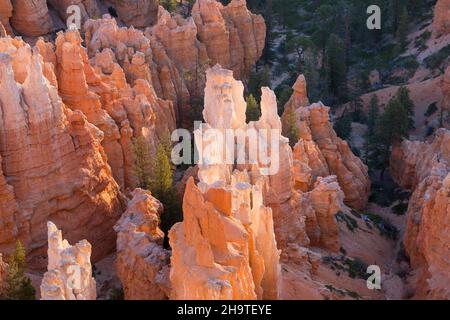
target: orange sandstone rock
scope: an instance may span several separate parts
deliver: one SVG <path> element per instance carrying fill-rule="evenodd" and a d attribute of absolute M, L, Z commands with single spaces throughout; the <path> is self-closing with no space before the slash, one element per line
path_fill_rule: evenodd
<path fill-rule="evenodd" d="M 1 189 L 0 208 L 6 208 L 6 220 L 2 209 L 2 224 L 10 227 L 6 233 L 2 233 L 0 244 L 1 248 L 12 249 L 16 239 L 20 239 L 30 251 L 31 266 L 43 266 L 43 252 L 46 242 L 46 221 L 51 218 L 63 231 L 71 242 L 86 238 L 94 245 L 93 258 L 97 259 L 109 252 L 115 245 L 115 237 L 112 227 L 122 209 L 122 197 L 117 184 L 112 177 L 101 142 L 104 136 L 102 132 L 87 121 L 85 116 L 80 112 L 73 112 L 63 104 L 56 88 L 49 83 L 43 73 L 42 60 L 36 49 L 32 51 L 27 45 L 22 45 L 22 54 L 18 51 L 0 55 L 0 94 L 1 108 L 0 135 L 1 139 L 0 152 L 2 159 L 2 177 L 0 181 L 8 181 L 7 185 L 0 183 Z M 17 71 L 23 79 L 22 84 L 15 79 Z M 20 40 L 8 40 L 17 45 Z M 24 61 L 30 61 L 24 67 Z M 16 226 L 10 224 L 15 221 Z"/>
<path fill-rule="evenodd" d="M 38 36 L 46 34 L 52 31 L 53 25 L 51 18 L 49 14 L 46 0 L 37 0 L 33 1 L 25 0 L 12 0 L 11 2 L 13 6 L 13 14 L 10 20 L 11 24 L 18 33 L 25 36 Z"/>
<path fill-rule="evenodd" d="M 450 279 L 448 271 L 450 267 L 449 244 L 450 240 L 448 230 L 450 222 L 450 131 L 440 128 L 436 133 L 434 139 L 431 143 L 404 140 L 401 144 L 394 147 L 391 158 L 391 171 L 395 180 L 405 188 L 410 188 L 413 192 L 408 204 L 406 230 L 403 242 L 415 274 L 416 291 L 414 296 L 418 298 L 445 299 L 450 299 Z M 399 170 L 398 174 L 395 170 Z"/>
<path fill-rule="evenodd" d="M 450 33 L 450 0 L 438 0 L 436 4 L 434 9 L 433 26 L 433 33 L 437 36 Z"/>
<path fill-rule="evenodd" d="M 140 189 L 133 190 L 133 198 L 128 203 L 127 209 L 119 220 L 114 228 L 118 234 L 117 243 L 117 254 L 116 267 L 118 276 L 122 283 L 124 289 L 125 299 L 132 299 L 130 300 L 143 299 L 166 299 L 169 293 L 169 267 L 170 251 L 166 250 L 162 247 L 164 236 L 163 232 L 159 229 L 160 219 L 160 215 L 163 214 L 163 206 L 158 200 L 151 196 L 150 192 Z"/>

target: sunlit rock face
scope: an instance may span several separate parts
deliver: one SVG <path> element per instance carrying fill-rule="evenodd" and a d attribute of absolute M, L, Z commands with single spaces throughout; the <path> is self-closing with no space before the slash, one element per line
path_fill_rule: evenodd
<path fill-rule="evenodd" d="M 73 246 L 70 245 L 67 240 L 62 238 L 62 232 L 51 222 L 47 222 L 48 232 L 48 270 L 44 275 L 40 288 L 41 296 L 42 300 L 96 300 L 96 282 L 92 275 L 92 268 L 90 260 L 91 254 L 91 244 L 85 240 L 80 241 Z"/>
<path fill-rule="evenodd" d="M 114 228 L 118 234 L 117 237 L 117 252 L 116 269 L 123 286 L 125 299 L 130 300 L 152 300 L 167 299 L 170 287 L 169 278 L 169 269 L 170 251 L 166 250 L 162 247 L 164 236 L 163 232 L 159 229 L 160 217 L 163 212 L 163 207 L 161 203 L 152 196 L 150 192 L 140 189 L 134 189 L 132 198 L 128 203 L 127 209 L 123 214 Z"/>
<path fill-rule="evenodd" d="M 450 33 L 450 0 L 438 0 L 436 4 L 434 9 L 433 26 L 433 32 L 435 36 L 438 36 Z"/>
<path fill-rule="evenodd" d="M 403 187 L 413 190 L 408 206 L 406 231 L 403 242 L 407 253 L 410 259 L 416 286 L 415 296 L 419 298 L 450 299 L 450 279 L 448 271 L 450 267 L 450 254 L 448 245 L 450 241 L 448 230 L 450 225 L 450 131 L 440 128 L 436 133 L 434 139 L 431 143 L 404 140 L 401 144 L 394 147 L 391 159 L 391 171 L 395 180 Z"/>
<path fill-rule="evenodd" d="M 294 92 L 287 104 L 288 108 L 283 115 L 284 120 L 288 117 L 288 113 L 293 112 L 293 124 L 282 123 L 286 125 L 296 125 L 299 133 L 299 140 L 294 148 L 294 157 L 296 177 L 296 188 L 305 191 L 310 190 L 318 177 L 325 177 L 331 174 L 336 176 L 340 187 L 345 195 L 344 203 L 352 208 L 363 209 L 367 203 L 370 191 L 370 182 L 367 166 L 363 164 L 361 160 L 353 154 L 347 142 L 341 139 L 336 135 L 329 117 L 329 108 L 319 102 L 306 106 L 307 98 L 303 93 L 306 86 L 301 74 L 294 87 Z M 298 107 L 293 105 L 298 102 Z"/>
<path fill-rule="evenodd" d="M 250 166 L 243 164 L 236 165 L 234 160 L 228 164 L 221 161 L 220 153 L 206 151 L 215 141 L 204 139 L 202 143 L 202 161 L 199 165 L 198 173 L 199 183 L 195 183 L 192 177 L 188 179 L 183 200 L 183 222 L 175 224 L 170 231 L 169 235 L 172 252 L 170 278 L 172 299 L 254 299 L 259 298 L 274 299 L 278 297 L 280 292 L 280 278 L 279 251 L 276 243 L 271 209 L 265 205 L 264 190 L 267 186 L 267 178 L 261 175 L 257 163 Z M 245 102 L 243 98 L 243 86 L 241 82 L 234 79 L 232 71 L 226 70 L 217 65 L 207 71 L 207 83 L 205 91 L 205 107 L 203 113 L 206 122 L 195 133 L 197 146 L 209 128 L 223 132 L 227 129 L 247 128 L 245 121 Z M 270 120 L 266 119 L 271 113 L 265 109 L 269 104 L 263 103 L 263 114 L 260 125 Z M 248 128 L 257 125 L 253 122 Z M 273 122 L 279 123 L 276 117 Z"/>
<path fill-rule="evenodd" d="M 48 9 L 46 0 L 35 0 L 31 1 L 27 0 L 12 0 L 11 2 L 13 6 L 13 13 L 10 19 L 10 22 L 14 29 L 20 34 L 26 36 L 40 36 L 49 33 L 53 28 L 53 24 Z"/>
<path fill-rule="evenodd" d="M 56 77 L 50 65 L 44 62 L 37 49 L 32 49 L 20 39 L 0 38 L 0 112 L 2 116 L 0 122 L 0 151 L 2 164 L 0 208 L 2 208 L 0 216 L 0 251 L 5 252 L 11 250 L 19 238 L 30 252 L 31 266 L 42 267 L 45 263 L 44 252 L 47 240 L 46 231 L 46 222 L 51 219 L 63 230 L 67 238 L 71 241 L 86 239 L 93 245 L 94 260 L 110 252 L 115 247 L 115 237 L 112 227 L 122 211 L 122 197 L 117 184 L 114 180 L 104 151 L 101 145 L 104 135 L 100 130 L 88 122 L 85 115 L 78 111 L 72 111 L 63 104 L 56 87 Z"/>
<path fill-rule="evenodd" d="M 249 72 L 251 68 L 261 55 L 265 44 L 266 25 L 262 16 L 253 14 L 247 9 L 245 0 L 232 0 L 227 6 L 223 6 L 220 2 L 213 0 L 197 0 L 192 9 L 192 15 L 198 30 L 198 36 L 201 42 L 205 44 L 210 59 L 215 63 L 219 63 L 224 67 L 233 70 L 235 77 L 240 77 Z"/>
<path fill-rule="evenodd" d="M 121 187 L 136 187 L 136 182 L 133 178 L 133 167 L 134 157 L 132 149 L 133 138 L 144 137 L 148 144 L 151 154 L 155 153 L 156 147 L 162 139 L 167 138 L 175 127 L 175 114 L 171 102 L 159 99 L 148 81 L 143 78 L 138 77 L 132 87 L 127 81 L 124 72 L 113 56 L 111 49 L 104 50 L 101 54 L 96 55 L 91 64 L 87 56 L 85 48 L 81 46 L 81 37 L 77 31 L 68 31 L 59 35 L 56 41 L 56 47 L 53 59 L 51 49 L 48 55 L 49 62 L 56 60 L 56 70 L 59 92 L 64 102 L 72 109 L 82 111 L 90 122 L 99 128 L 104 134 L 102 145 L 106 152 L 115 179 Z M 44 45 L 40 43 L 41 52 L 46 52 Z"/>
<path fill-rule="evenodd" d="M 217 1 L 206 1 L 200 0 L 193 6 L 192 17 L 184 18 L 179 15 L 172 15 L 159 6 L 156 22 L 146 26 L 145 32 L 133 28 L 119 27 L 114 19 L 106 16 L 102 19 L 87 21 L 84 26 L 89 57 L 92 58 L 106 49 L 111 49 L 118 64 L 124 69 L 128 82 L 133 84 L 136 79 L 145 79 L 152 85 L 158 97 L 173 101 L 176 107 L 178 120 L 187 120 L 182 118 L 189 112 L 191 98 L 201 97 L 205 83 L 204 72 L 210 64 L 221 63 L 225 68 L 233 69 L 235 77 L 245 77 L 261 55 L 264 46 L 266 29 L 263 18 L 248 11 L 245 1 L 233 1 L 225 7 Z"/>

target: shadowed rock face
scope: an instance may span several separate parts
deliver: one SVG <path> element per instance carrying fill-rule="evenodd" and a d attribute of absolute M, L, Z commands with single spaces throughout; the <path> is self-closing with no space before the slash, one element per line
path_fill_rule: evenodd
<path fill-rule="evenodd" d="M 115 247 L 115 236 L 112 227 L 122 210 L 122 197 L 117 184 L 114 180 L 101 144 L 104 134 L 97 128 L 88 122 L 85 115 L 78 111 L 73 112 L 63 104 L 57 90 L 51 83 L 56 78 L 50 67 L 42 61 L 37 49 L 33 50 L 19 39 L 2 38 L 0 42 L 1 51 L 9 54 L 0 54 L 0 112 L 2 116 L 0 122 L 0 152 L 2 164 L 2 173 L 0 179 L 0 226 L 0 247 L 2 252 L 7 252 L 12 249 L 16 240 L 20 238 L 30 253 L 31 267 L 41 267 L 45 264 L 46 224 L 48 220 L 52 220 L 63 230 L 70 241 L 88 239 L 94 246 L 94 259 L 104 256 Z"/>
<path fill-rule="evenodd" d="M 408 206 L 406 231 L 403 242 L 415 274 L 416 291 L 415 296 L 419 298 L 450 299 L 450 279 L 448 271 L 450 267 L 450 254 L 447 246 L 450 241 L 448 230 L 450 223 L 450 131 L 440 128 L 436 133 L 434 139 L 431 143 L 404 140 L 401 144 L 394 147 L 391 159 L 391 171 L 395 180 L 403 187 L 413 190 Z"/>
<path fill-rule="evenodd" d="M 147 27 L 152 25 L 156 23 L 158 14 L 159 2 L 158 0 L 110 0 L 117 12 L 118 16 L 125 24 L 129 26 L 133 26 L 137 28 Z"/>
<path fill-rule="evenodd" d="M 20 34 L 26 36 L 38 36 L 46 34 L 52 31 L 53 25 L 51 18 L 49 14 L 46 0 L 12 0 L 11 2 L 13 6 L 13 14 L 11 17 L 10 22 L 13 28 Z"/>

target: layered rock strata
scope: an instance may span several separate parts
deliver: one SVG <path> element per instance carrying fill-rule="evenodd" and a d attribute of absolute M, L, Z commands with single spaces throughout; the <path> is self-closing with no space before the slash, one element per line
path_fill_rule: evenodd
<path fill-rule="evenodd" d="M 60 226 L 70 241 L 77 241 L 84 238 L 88 239 L 94 248 L 93 257 L 97 258 L 111 251 L 115 245 L 115 237 L 112 227 L 122 211 L 122 197 L 117 184 L 114 180 L 104 151 L 101 145 L 104 135 L 100 130 L 88 122 L 85 115 L 78 111 L 73 112 L 64 105 L 56 88 L 49 79 L 56 79 L 50 65 L 43 62 L 42 56 L 19 39 L 0 38 L 0 91 L 0 109 L 2 116 L 0 122 L 0 150 L 2 165 L 2 173 L 0 179 L 0 208 L 2 208 L 0 216 L 0 247 L 3 252 L 12 249 L 16 240 L 20 239 L 31 252 L 32 266 L 42 266 L 45 262 L 42 250 L 47 242 L 46 223 L 49 218 Z"/>
<path fill-rule="evenodd" d="M 48 222 L 48 270 L 44 275 L 40 288 L 41 296 L 42 300 L 96 300 L 96 282 L 92 275 L 92 268 L 90 260 L 91 252 L 91 244 L 85 240 L 80 241 L 72 247 L 67 241 L 62 239 L 62 233 L 52 222 Z"/>

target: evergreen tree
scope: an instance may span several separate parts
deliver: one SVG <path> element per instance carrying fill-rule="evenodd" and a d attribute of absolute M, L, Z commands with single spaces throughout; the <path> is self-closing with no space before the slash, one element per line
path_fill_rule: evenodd
<path fill-rule="evenodd" d="M 148 188 L 152 193 L 155 197 L 161 200 L 162 196 L 171 189 L 173 181 L 173 173 L 172 168 L 170 163 L 170 159 L 167 154 L 167 148 L 160 143 L 157 148 L 153 169 L 151 174 L 151 178 L 149 183 Z"/>
<path fill-rule="evenodd" d="M 364 136 L 365 140 L 364 145 L 364 157 L 365 163 L 369 165 L 371 169 L 373 165 L 369 160 L 373 158 L 372 154 L 374 153 L 374 149 L 375 129 L 379 114 L 379 104 L 377 95 L 372 95 L 370 102 L 369 112 L 367 118 L 367 130 Z"/>
<path fill-rule="evenodd" d="M 408 129 L 410 130 L 414 129 L 414 109 L 415 107 L 413 101 L 410 99 L 409 94 L 409 90 L 407 87 L 403 86 L 401 87 L 400 87 L 396 94 L 395 99 L 397 99 L 402 106 L 406 109 L 408 117 Z"/>
<path fill-rule="evenodd" d="M 348 140 L 350 137 L 352 129 L 351 125 L 352 123 L 352 117 L 350 113 L 345 112 L 335 123 L 334 125 L 334 129 L 336 133 L 341 139 Z"/>
<path fill-rule="evenodd" d="M 247 123 L 251 121 L 256 121 L 260 118 L 261 114 L 260 109 L 256 100 L 252 94 L 251 94 L 247 97 L 246 102 L 247 102 L 246 117 Z"/>
<path fill-rule="evenodd" d="M 182 220 L 182 212 L 181 203 L 177 192 L 173 185 L 173 169 L 170 162 L 170 158 L 168 150 L 170 150 L 170 145 L 168 146 L 161 143 L 157 148 L 155 159 L 150 181 L 148 187 L 154 197 L 158 199 L 164 206 L 164 212 L 161 216 L 161 228 L 166 236 L 173 224 Z M 167 235 L 164 240 L 164 245 L 168 247 Z"/>
<path fill-rule="evenodd" d="M 327 43 L 326 52 L 326 64 L 327 78 L 328 88 L 331 93 L 342 100 L 345 99 L 347 90 L 346 78 L 347 74 L 346 60 L 346 56 L 343 42 L 336 34 L 332 34 L 329 39 Z"/>
<path fill-rule="evenodd" d="M 177 0 L 160 0 L 160 4 L 169 12 L 174 12 L 176 10 L 177 4 Z"/>
<path fill-rule="evenodd" d="M 406 7 L 403 7 L 399 20 L 399 22 L 396 34 L 397 40 L 399 44 L 400 52 L 404 51 L 408 43 L 408 38 L 407 40 L 408 32 L 408 28 L 409 20 L 408 13 Z"/>
<path fill-rule="evenodd" d="M 288 127 L 286 131 L 290 146 L 293 147 L 295 146 L 299 139 L 299 130 L 296 123 L 295 115 L 295 111 L 293 110 L 289 110 L 287 116 L 287 123 Z"/>
<path fill-rule="evenodd" d="M 410 118 L 408 114 L 408 111 L 404 105 L 395 97 L 387 104 L 384 113 L 380 115 L 376 123 L 372 149 L 372 153 L 370 154 L 369 163 L 371 163 L 374 169 L 381 169 L 380 176 L 382 179 L 385 169 L 389 166 L 389 162 L 391 147 L 392 144 L 400 142 L 404 138 L 408 138 L 408 133 L 410 129 Z"/>
<path fill-rule="evenodd" d="M 6 299 L 17 300 L 35 300 L 35 290 L 33 286 L 29 277 L 25 276 L 26 270 L 27 269 L 26 262 L 26 253 L 25 249 L 19 239 L 16 243 L 16 247 L 14 252 L 9 261 L 8 266 L 8 272 L 7 276 L 6 287 L 4 295 Z"/>
<path fill-rule="evenodd" d="M 134 151 L 135 162 L 134 163 L 134 173 L 137 179 L 138 187 L 145 189 L 147 189 L 150 182 L 151 174 L 151 164 L 152 160 L 151 158 L 150 151 L 148 143 L 144 137 L 140 135 L 135 141 L 133 145 Z"/>
<path fill-rule="evenodd" d="M 270 69 L 267 65 L 259 71 L 254 71 L 250 74 L 247 87 L 248 87 L 248 92 L 254 96 L 257 102 L 260 102 L 261 96 L 261 87 L 270 87 L 271 83 L 270 76 Z"/>

